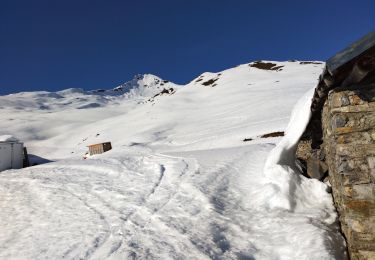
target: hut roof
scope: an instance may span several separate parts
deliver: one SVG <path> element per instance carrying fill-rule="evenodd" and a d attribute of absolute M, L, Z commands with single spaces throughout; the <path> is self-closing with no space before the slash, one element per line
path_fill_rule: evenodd
<path fill-rule="evenodd" d="M 0 135 L 0 142 L 20 142 L 18 141 L 20 140 L 15 137 L 11 135 Z"/>

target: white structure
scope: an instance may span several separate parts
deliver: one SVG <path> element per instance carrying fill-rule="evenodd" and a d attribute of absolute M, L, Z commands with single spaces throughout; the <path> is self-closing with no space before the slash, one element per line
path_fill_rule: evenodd
<path fill-rule="evenodd" d="M 0 136 L 0 171 L 1 171 L 9 169 L 19 169 L 23 167 L 23 143 L 20 142 L 15 138 L 11 136 Z"/>

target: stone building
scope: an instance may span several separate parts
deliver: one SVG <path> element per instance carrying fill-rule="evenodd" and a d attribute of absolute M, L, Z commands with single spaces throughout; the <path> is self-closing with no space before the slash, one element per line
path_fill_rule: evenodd
<path fill-rule="evenodd" d="M 325 69 L 321 76 L 313 98 L 311 109 L 312 117 L 308 126 L 299 144 L 296 156 L 306 163 L 307 176 L 323 179 L 328 169 L 328 178 L 331 184 L 334 201 L 339 214 L 339 218 L 343 233 L 346 238 L 350 259 L 375 259 L 375 30 L 327 61 Z"/>

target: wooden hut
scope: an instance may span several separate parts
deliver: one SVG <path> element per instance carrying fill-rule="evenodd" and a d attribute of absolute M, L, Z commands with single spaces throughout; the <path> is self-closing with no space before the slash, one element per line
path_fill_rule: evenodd
<path fill-rule="evenodd" d="M 105 143 L 93 144 L 88 146 L 90 155 L 99 154 L 101 154 L 112 149 L 111 142 L 103 142 Z"/>

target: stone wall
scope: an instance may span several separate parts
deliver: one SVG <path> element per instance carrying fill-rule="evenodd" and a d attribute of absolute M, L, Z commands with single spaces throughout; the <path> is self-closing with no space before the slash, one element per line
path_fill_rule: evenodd
<path fill-rule="evenodd" d="M 328 166 L 329 178 L 332 188 L 335 204 L 338 211 L 343 232 L 346 238 L 351 259 L 375 259 L 375 85 L 366 87 L 352 87 L 345 90 L 336 89 L 330 92 L 324 105 L 322 115 L 323 143 L 321 147 L 325 155 L 325 162 Z"/>

